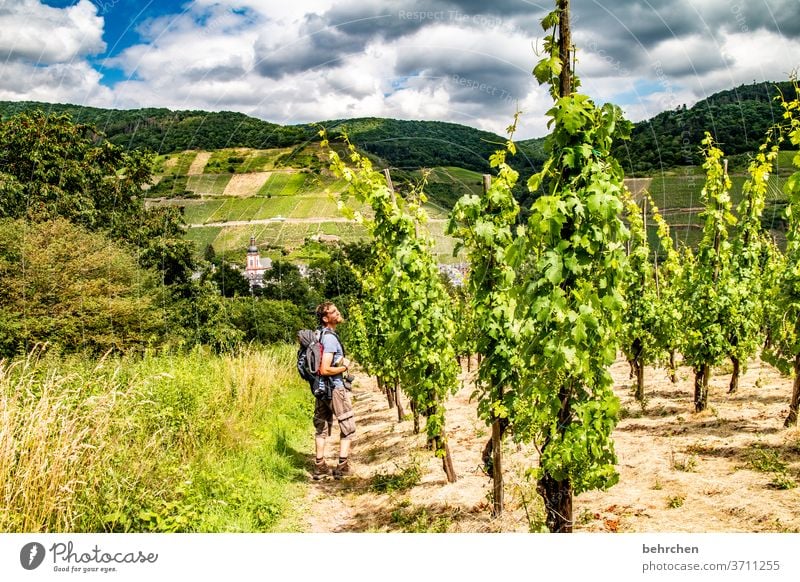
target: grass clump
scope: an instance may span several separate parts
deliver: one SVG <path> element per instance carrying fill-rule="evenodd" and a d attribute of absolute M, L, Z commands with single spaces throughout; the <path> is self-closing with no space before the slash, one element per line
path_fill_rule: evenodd
<path fill-rule="evenodd" d="M 305 480 L 306 455 L 302 453 L 310 432 L 311 407 L 305 386 L 296 380 L 291 346 L 219 356 L 201 349 L 183 355 L 152 355 L 94 360 L 78 356 L 60 359 L 37 352 L 22 360 L 0 362 L 0 530 L 8 532 L 255 532 L 272 530 L 288 515 L 292 500 L 302 492 L 298 483 Z"/>
<path fill-rule="evenodd" d="M 408 490 L 420 483 L 421 477 L 421 471 L 418 463 L 415 461 L 411 465 L 392 474 L 378 474 L 373 477 L 370 490 L 377 493 L 390 493 Z"/>
<path fill-rule="evenodd" d="M 446 533 L 453 523 L 450 515 L 444 514 L 438 515 L 430 513 L 427 508 L 411 509 L 402 505 L 391 512 L 391 522 L 397 526 L 405 533 Z"/>

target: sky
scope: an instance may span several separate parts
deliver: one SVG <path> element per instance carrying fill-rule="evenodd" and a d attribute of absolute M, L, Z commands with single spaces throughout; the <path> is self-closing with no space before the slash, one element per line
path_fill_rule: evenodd
<path fill-rule="evenodd" d="M 503 134 L 518 107 L 523 113 L 517 135 L 521 139 L 547 134 L 545 113 L 551 102 L 546 87 L 539 86 L 531 75 L 543 35 L 539 19 L 553 7 L 552 0 L 195 0 L 0 0 L 0 100 L 31 100 L 123 109 L 143 107 L 239 111 L 274 123 L 287 124 L 366 116 L 451 121 Z M 598 102 L 619 103 L 630 120 L 638 121 L 744 83 L 784 80 L 800 65 L 800 0 L 572 0 L 572 29 L 582 90 Z"/>

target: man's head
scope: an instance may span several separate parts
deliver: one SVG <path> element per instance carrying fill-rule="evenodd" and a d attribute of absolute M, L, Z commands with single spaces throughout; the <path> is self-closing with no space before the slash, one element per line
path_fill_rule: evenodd
<path fill-rule="evenodd" d="M 334 327 L 340 323 L 342 323 L 344 320 L 336 305 L 331 302 L 323 302 L 316 308 L 316 316 L 319 325 L 325 327 Z"/>

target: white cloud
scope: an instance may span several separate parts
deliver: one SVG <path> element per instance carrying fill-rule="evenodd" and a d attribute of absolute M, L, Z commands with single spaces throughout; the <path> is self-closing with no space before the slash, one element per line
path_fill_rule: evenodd
<path fill-rule="evenodd" d="M 62 103 L 92 103 L 98 106 L 111 106 L 113 99 L 111 90 L 99 84 L 100 74 L 85 62 L 78 61 L 74 63 L 54 64 L 44 67 L 35 67 L 21 62 L 8 62 L 3 64 L 3 73 L 0 77 L 0 100 L 27 100 Z"/>
<path fill-rule="evenodd" d="M 22 60 L 42 65 L 58 63 L 68 63 L 79 57 L 100 53 L 105 50 L 105 44 L 102 39 L 104 20 L 98 16 L 96 6 L 88 0 L 82 0 L 76 5 L 61 9 L 43 5 L 37 0 L 7 0 L 0 8 L 0 55 L 4 55 L 6 61 Z"/>
<path fill-rule="evenodd" d="M 59 9 L 43 5 L 37 0 L 9 0 L 0 5 L 0 58 L 4 59 L 0 73 L 0 100 L 32 100 L 50 102 L 92 103 L 103 106 L 112 103 L 111 90 L 100 85 L 100 74 L 86 61 L 85 57 L 103 52 L 106 46 L 102 39 L 104 20 L 97 15 L 97 8 L 88 0 L 82 0 L 74 6 Z"/>
<path fill-rule="evenodd" d="M 107 90 L 85 57 L 103 50 L 103 21 L 89 0 L 67 9 L 47 8 L 34 0 L 12 0 L 0 5 L 0 47 L 7 55 L 0 80 L 0 99 L 68 100 L 92 105 L 124 107 L 158 106 L 179 109 L 237 110 L 279 123 L 295 123 L 356 116 L 378 116 L 456 121 L 503 134 L 518 104 L 524 112 L 518 138 L 546 134 L 544 115 L 551 103 L 545 87 L 538 87 L 530 72 L 538 58 L 531 47 L 543 32 L 519 26 L 521 16 L 441 18 L 412 23 L 399 19 L 399 9 L 424 5 L 416 0 L 393 1 L 305 0 L 301 2 L 276 2 L 272 0 L 186 0 L 182 12 L 139 23 L 137 29 L 143 40 L 103 64 L 121 68 L 130 78 Z M 575 22 L 574 38 L 580 48 L 578 70 L 584 89 L 598 101 L 622 102 L 630 119 L 642 119 L 686 102 L 687 106 L 713 92 L 753 80 L 780 79 L 800 64 L 800 42 L 748 9 L 745 22 L 737 2 L 722 1 L 676 0 L 648 10 L 632 0 L 613 0 L 598 9 L 596 3 L 579 7 L 589 12 Z M 623 27 L 621 34 L 603 28 L 611 22 Z M 438 8 L 453 6 L 431 1 L 431 10 Z"/>

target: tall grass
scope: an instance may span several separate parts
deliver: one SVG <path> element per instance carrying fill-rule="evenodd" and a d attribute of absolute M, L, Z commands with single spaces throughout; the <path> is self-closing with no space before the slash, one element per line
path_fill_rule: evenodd
<path fill-rule="evenodd" d="M 310 451 L 311 396 L 294 371 L 294 353 L 290 346 L 261 350 L 249 349 L 234 355 L 216 356 L 199 349 L 186 355 L 149 355 L 137 359 L 105 358 L 95 362 L 81 357 L 62 359 L 37 351 L 24 359 L 0 364 L 0 532 L 157 531 L 271 531 L 292 509 L 292 500 L 301 494 L 305 473 L 306 453 Z"/>

